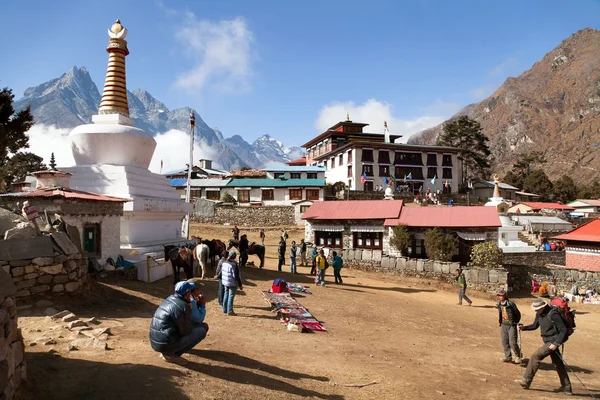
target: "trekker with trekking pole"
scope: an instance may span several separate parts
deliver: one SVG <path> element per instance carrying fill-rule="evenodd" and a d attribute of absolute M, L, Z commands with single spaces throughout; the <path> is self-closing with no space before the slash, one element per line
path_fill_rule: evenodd
<path fill-rule="evenodd" d="M 519 324 L 518 329 L 524 331 L 532 331 L 540 328 L 540 331 L 544 345 L 537 349 L 531 356 L 527 365 L 525 373 L 522 379 L 517 381 L 523 389 L 529 389 L 533 379 L 540 366 L 541 361 L 548 356 L 550 356 L 559 376 L 561 386 L 554 392 L 561 392 L 568 395 L 572 395 L 572 388 L 565 364 L 560 353 L 559 346 L 565 343 L 568 338 L 568 327 L 565 322 L 558 309 L 550 306 L 543 300 L 537 300 L 532 303 L 532 308 L 536 313 L 536 317 L 534 321 L 531 325 L 525 326 Z"/>

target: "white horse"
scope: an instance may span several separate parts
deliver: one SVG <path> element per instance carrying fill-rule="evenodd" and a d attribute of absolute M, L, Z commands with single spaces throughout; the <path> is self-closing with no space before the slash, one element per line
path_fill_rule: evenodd
<path fill-rule="evenodd" d="M 205 268 L 208 264 L 210 252 L 209 247 L 205 244 L 201 243 L 196 245 L 193 251 L 193 255 L 195 263 L 194 264 L 194 276 L 201 276 L 202 279 L 204 279 L 205 272 Z"/>

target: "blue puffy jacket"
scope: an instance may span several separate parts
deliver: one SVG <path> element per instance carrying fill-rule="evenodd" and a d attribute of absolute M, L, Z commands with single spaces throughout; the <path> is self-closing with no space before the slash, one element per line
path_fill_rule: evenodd
<path fill-rule="evenodd" d="M 150 325 L 149 337 L 152 348 L 156 351 L 161 351 L 168 347 L 168 345 L 175 343 L 182 337 L 190 333 L 192 329 L 191 309 L 190 304 L 182 297 L 177 294 L 174 294 L 165 299 L 156 310 Z"/>

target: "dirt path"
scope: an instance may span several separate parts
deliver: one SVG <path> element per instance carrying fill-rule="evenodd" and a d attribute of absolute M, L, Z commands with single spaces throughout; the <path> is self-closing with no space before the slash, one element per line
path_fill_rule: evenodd
<path fill-rule="evenodd" d="M 112 329 L 108 351 L 66 351 L 66 344 L 59 340 L 57 345 L 26 347 L 30 382 L 19 398 L 70 399 L 240 399 L 275 398 L 362 399 L 438 398 L 533 399 L 563 398 L 551 391 L 558 386 L 558 378 L 550 363 L 544 363 L 529 392 L 512 382 L 519 377 L 519 366 L 503 364 L 493 299 L 475 294 L 473 307 L 457 306 L 455 291 L 440 290 L 436 283 L 343 269 L 344 285 L 329 284 L 325 288 L 310 286 L 314 294 L 296 296 L 328 329 L 327 333 L 301 334 L 288 332 L 269 309 L 261 294 L 275 277 L 282 276 L 288 281 L 307 284 L 313 280 L 307 275 L 309 268 L 299 267 L 299 275 L 276 272 L 275 250 L 276 233 L 267 232 L 268 257 L 265 270 L 244 269 L 245 290 L 236 297 L 237 317 L 228 317 L 221 312 L 215 299 L 217 286 L 216 281 L 206 280 L 209 336 L 186 357 L 191 361 L 185 368 L 162 362 L 148 344 L 148 327 L 155 308 L 172 290 L 170 278 L 151 284 L 130 281 L 108 282 L 95 285 L 94 295 L 84 302 L 63 304 L 82 318 L 95 316 Z M 576 305 L 578 330 L 567 345 L 566 358 L 585 384 L 600 398 L 600 377 L 597 372 L 600 355 L 600 307 Z M 28 345 L 49 328 L 43 316 L 21 317 L 20 325 Z M 524 351 L 527 356 L 542 343 L 537 331 L 523 334 Z M 534 313 L 529 307 L 532 298 L 517 299 L 525 322 L 532 320 Z M 231 228 L 204 227 L 199 229 L 223 240 Z M 363 388 L 345 387 L 341 384 L 366 383 L 373 381 L 378 383 Z M 572 375 L 575 393 L 582 395 L 588 394 Z M 300 231 L 289 230 L 290 239 L 300 238 Z M 250 234 L 250 240 L 257 239 L 257 232 Z"/>

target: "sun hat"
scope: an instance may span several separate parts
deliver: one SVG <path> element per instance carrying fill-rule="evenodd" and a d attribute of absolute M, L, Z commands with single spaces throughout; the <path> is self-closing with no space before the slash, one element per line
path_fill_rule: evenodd
<path fill-rule="evenodd" d="M 182 282 L 178 282 L 175 286 L 175 293 L 181 296 L 182 296 L 187 292 L 192 290 L 196 288 L 196 284 L 190 283 L 186 281 L 180 281 Z"/>
<path fill-rule="evenodd" d="M 536 300 L 531 304 L 532 309 L 536 311 L 541 309 L 547 306 L 547 303 L 543 300 Z"/>

